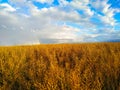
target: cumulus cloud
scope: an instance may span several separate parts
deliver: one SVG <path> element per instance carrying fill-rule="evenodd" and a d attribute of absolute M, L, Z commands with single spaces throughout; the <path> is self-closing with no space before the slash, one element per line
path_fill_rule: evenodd
<path fill-rule="evenodd" d="M 0 10 L 2 10 L 2 12 L 0 12 L 0 45 L 7 45 L 24 44 L 53 43 L 58 43 L 77 42 L 81 42 L 100 41 L 100 39 L 106 40 L 110 40 L 112 38 L 116 35 L 116 39 L 120 37 L 120 35 L 117 34 L 120 32 L 116 32 L 113 27 L 114 26 L 116 25 L 116 21 L 114 17 L 115 13 L 119 11 L 118 9 L 110 8 L 110 4 L 107 3 L 107 1 L 101 1 L 97 0 L 91 4 L 90 0 L 74 0 L 70 2 L 66 0 L 59 0 L 59 5 L 57 6 L 51 5 L 50 7 L 46 7 L 40 8 L 33 3 L 34 2 L 38 2 L 44 4 L 44 3 L 51 4 L 52 4 L 53 0 L 9 0 L 10 3 L 4 3 L 0 4 Z M 92 6 L 95 10 L 91 9 Z M 103 28 L 100 28 L 102 24 Z M 100 13 L 104 14 L 105 15 L 101 15 Z"/>
<path fill-rule="evenodd" d="M 57 19 L 62 21 L 63 20 L 68 20 L 73 18 L 74 16 L 74 14 L 69 16 L 69 14 L 62 12 L 60 15 L 56 13 L 59 13 L 59 10 L 51 7 L 52 8 L 44 8 L 40 10 L 39 10 L 34 6 L 31 10 L 31 16 L 26 17 L 23 15 L 18 14 L 15 12 L 12 13 L 6 12 L 6 9 L 1 12 L 0 13 L 1 14 L 0 19 L 1 20 L 0 22 L 1 34 L 0 32 L 1 39 L 0 43 L 3 44 L 24 44 L 32 42 L 31 43 L 31 44 L 36 43 L 46 42 L 46 43 L 50 40 L 52 42 L 66 42 L 70 40 L 75 39 L 73 36 L 75 36 L 76 28 L 75 28 L 68 26 L 68 28 L 66 28 L 62 25 L 56 25 L 55 22 Z M 51 15 L 48 14 L 51 13 Z M 57 16 L 59 16 L 58 17 L 54 17 Z M 75 14 L 77 17 L 76 13 Z M 60 17 L 61 15 L 61 18 L 59 18 Z"/>
<path fill-rule="evenodd" d="M 31 41 L 31 45 L 33 43 L 38 43 L 37 38 L 34 33 L 33 33 L 29 30 L 29 28 L 30 30 L 29 25 L 25 24 L 29 22 L 25 22 L 23 21 L 27 21 L 25 17 L 25 19 L 22 17 L 20 18 L 15 15 L 7 13 L 7 14 L 6 16 L 1 14 L 0 19 L 1 20 L 0 23 L 0 44 L 3 45 L 7 45 L 20 44 L 24 44 L 29 42 L 30 43 Z"/>

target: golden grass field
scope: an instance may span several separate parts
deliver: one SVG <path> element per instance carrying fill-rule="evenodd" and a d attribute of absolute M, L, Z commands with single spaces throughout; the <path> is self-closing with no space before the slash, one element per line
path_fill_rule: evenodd
<path fill-rule="evenodd" d="M 120 90 L 120 43 L 85 43 L 83 44 L 50 44 L 44 45 L 22 46 L 18 46 L 0 47 L 0 90 Z"/>

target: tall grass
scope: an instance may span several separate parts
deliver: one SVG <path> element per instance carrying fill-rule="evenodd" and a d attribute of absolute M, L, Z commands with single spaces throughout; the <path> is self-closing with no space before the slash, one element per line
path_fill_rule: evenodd
<path fill-rule="evenodd" d="M 55 44 L 47 45 L 25 46 L 4 47 L 0 47 L 0 90 L 120 90 L 120 43 L 94 43 L 92 44 Z"/>

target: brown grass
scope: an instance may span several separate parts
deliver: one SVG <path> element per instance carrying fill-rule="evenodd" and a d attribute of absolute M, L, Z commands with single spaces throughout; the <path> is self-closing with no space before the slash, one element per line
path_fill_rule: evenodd
<path fill-rule="evenodd" d="M 120 90 L 120 43 L 94 43 L 92 44 L 55 44 L 47 45 L 25 46 L 4 47 L 0 47 L 0 90 Z"/>

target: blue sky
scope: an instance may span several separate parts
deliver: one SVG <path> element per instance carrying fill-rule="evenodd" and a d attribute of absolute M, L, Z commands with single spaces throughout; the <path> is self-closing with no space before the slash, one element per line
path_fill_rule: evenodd
<path fill-rule="evenodd" d="M 94 42 L 109 41 L 120 40 L 120 0 L 0 0 L 0 45 L 10 45 L 29 44 L 50 43 L 67 43 L 86 42 Z"/>

